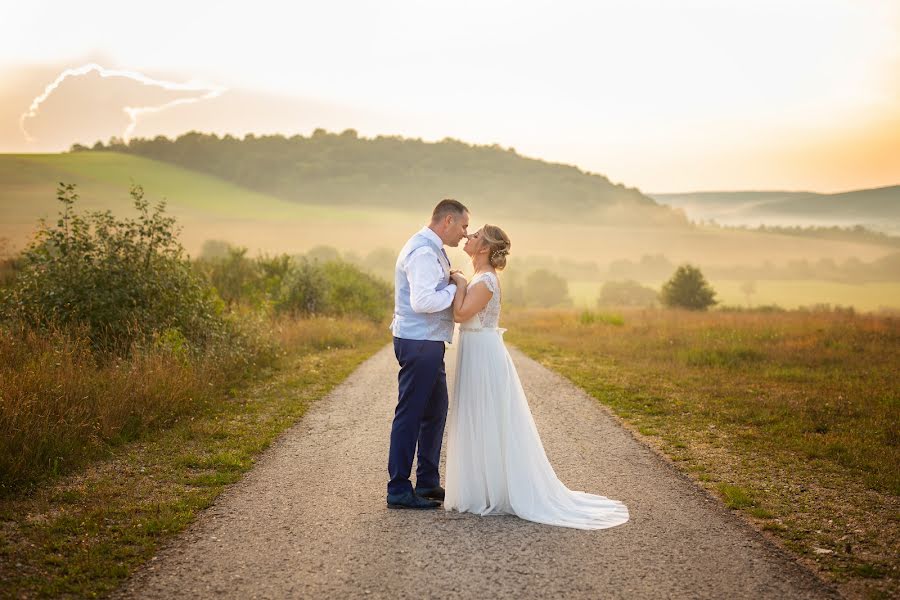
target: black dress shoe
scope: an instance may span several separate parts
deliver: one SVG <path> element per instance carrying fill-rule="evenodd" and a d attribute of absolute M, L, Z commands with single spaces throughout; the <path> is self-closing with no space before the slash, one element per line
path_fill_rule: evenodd
<path fill-rule="evenodd" d="M 413 492 L 405 492 L 401 494 L 388 494 L 387 499 L 388 508 L 395 509 L 433 509 L 439 507 L 441 503 L 424 498 L 417 495 Z"/>
<path fill-rule="evenodd" d="M 421 497 L 430 499 L 443 501 L 445 497 L 445 490 L 441 486 L 437 486 L 432 488 L 415 488 L 415 494 Z"/>

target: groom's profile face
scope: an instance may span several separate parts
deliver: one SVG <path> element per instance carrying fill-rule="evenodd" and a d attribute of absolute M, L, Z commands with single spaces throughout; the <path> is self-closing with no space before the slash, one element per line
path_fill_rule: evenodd
<path fill-rule="evenodd" d="M 468 237 L 467 230 L 469 222 L 469 216 L 468 212 L 464 212 L 458 217 L 453 217 L 448 233 L 449 243 L 447 244 L 454 247 L 458 246 L 461 240 Z"/>

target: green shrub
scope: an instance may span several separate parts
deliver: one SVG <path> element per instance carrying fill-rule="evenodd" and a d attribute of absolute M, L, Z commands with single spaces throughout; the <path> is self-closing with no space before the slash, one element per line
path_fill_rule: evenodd
<path fill-rule="evenodd" d="M 700 269 L 689 264 L 680 265 L 669 281 L 664 284 L 660 293 L 660 299 L 665 306 L 685 308 L 692 310 L 705 310 L 709 307 L 718 303 L 714 298 L 716 293 L 706 281 Z"/>
<path fill-rule="evenodd" d="M 303 260 L 286 274 L 276 302 L 276 312 L 299 316 L 307 316 L 326 313 L 326 299 L 328 284 L 323 275 L 320 267 L 316 264 Z"/>
<path fill-rule="evenodd" d="M 390 312 L 393 299 L 392 288 L 382 280 L 366 273 L 349 263 L 334 261 L 323 264 L 321 270 L 327 283 L 326 304 L 328 313 L 335 316 L 361 316 L 376 322 L 383 320 Z"/>
<path fill-rule="evenodd" d="M 258 270 L 255 261 L 246 256 L 248 250 L 244 247 L 233 247 L 229 246 L 224 256 L 196 261 L 196 267 L 204 274 L 208 281 L 216 290 L 227 306 L 231 307 L 240 302 L 252 304 L 258 303 L 257 290 Z"/>
<path fill-rule="evenodd" d="M 74 209 L 78 197 L 73 184 L 60 184 L 56 197 L 64 205 L 54 226 L 42 220 L 34 238 L 21 255 L 22 266 L 9 287 L 0 295 L 0 318 L 38 328 L 73 325 L 86 327 L 92 344 L 97 349 L 127 352 L 134 342 L 145 335 L 176 328 L 192 344 L 199 347 L 227 331 L 221 303 L 203 279 L 194 272 L 175 236 L 174 218 L 164 215 L 165 203 L 158 204 L 152 212 L 140 186 L 132 186 L 130 194 L 138 214 L 136 219 L 116 219 L 110 211 L 79 214 Z"/>

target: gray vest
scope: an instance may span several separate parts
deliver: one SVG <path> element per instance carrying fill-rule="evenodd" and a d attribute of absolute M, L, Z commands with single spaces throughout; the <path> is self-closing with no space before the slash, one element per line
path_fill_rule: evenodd
<path fill-rule="evenodd" d="M 444 272 L 444 279 L 436 286 L 436 291 L 442 290 L 449 285 L 450 265 L 441 247 L 420 233 L 416 233 L 405 245 L 399 254 L 395 267 L 395 307 L 391 329 L 395 337 L 414 340 L 427 340 L 451 342 L 454 330 L 452 303 L 447 309 L 432 313 L 418 313 L 411 308 L 411 286 L 403 265 L 410 254 L 421 247 L 428 246 L 434 249 L 436 255 L 435 259 L 439 262 Z"/>

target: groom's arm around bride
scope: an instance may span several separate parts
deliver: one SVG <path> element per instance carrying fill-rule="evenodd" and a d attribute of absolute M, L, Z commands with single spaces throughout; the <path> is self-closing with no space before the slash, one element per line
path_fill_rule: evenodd
<path fill-rule="evenodd" d="M 430 224 L 414 234 L 399 252 L 395 267 L 395 306 L 391 328 L 394 338 L 394 350 L 400 368 L 398 376 L 398 400 L 391 431 L 388 467 L 387 503 L 390 508 L 436 508 L 444 497 L 438 470 L 443 433 L 447 415 L 448 399 L 444 361 L 445 342 L 451 343 L 454 329 L 452 306 L 457 287 L 450 279 L 450 262 L 442 246 L 456 247 L 467 234 L 469 219 L 468 209 L 456 200 L 444 199 L 434 208 Z M 417 459 L 415 489 L 410 480 L 414 455 Z"/>

